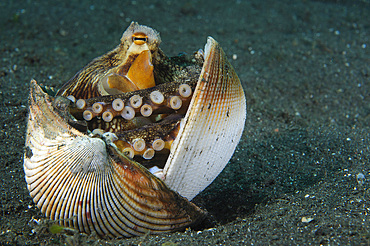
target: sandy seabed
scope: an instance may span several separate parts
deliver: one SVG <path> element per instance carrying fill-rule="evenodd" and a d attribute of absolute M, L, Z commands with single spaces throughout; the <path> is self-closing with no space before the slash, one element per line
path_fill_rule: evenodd
<path fill-rule="evenodd" d="M 7 1 L 0 2 L 1 65 L 0 70 L 0 113 L 0 161 L 0 245 L 85 245 L 243 245 L 370 245 L 369 199 L 370 175 L 370 7 L 369 1 L 353 0 L 241 1 L 101 1 L 66 1 L 55 4 L 51 1 Z M 170 57 L 182 52 L 191 53 L 203 47 L 208 35 L 214 37 L 223 47 L 240 78 L 246 93 L 248 114 L 244 133 L 236 152 L 223 172 L 209 187 L 194 199 L 195 203 L 208 211 L 215 222 L 214 227 L 169 234 L 108 241 L 81 234 L 54 234 L 36 227 L 34 220 L 46 221 L 29 196 L 23 173 L 23 151 L 27 112 L 29 80 L 33 78 L 45 85 L 58 88 L 92 59 L 114 48 L 118 43 L 122 33 L 133 20 L 158 30 L 163 40 L 161 47 Z M 366 180 L 358 180 L 362 173 Z"/>

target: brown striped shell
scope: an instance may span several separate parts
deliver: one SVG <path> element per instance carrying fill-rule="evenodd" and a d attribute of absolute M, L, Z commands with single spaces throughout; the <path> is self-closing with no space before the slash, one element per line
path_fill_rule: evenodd
<path fill-rule="evenodd" d="M 159 42 L 148 43 L 148 50 L 140 50 L 131 60 L 122 58 L 122 62 L 110 68 L 105 65 L 114 52 L 121 57 L 131 57 L 132 46 L 125 44 L 126 40 L 116 49 L 90 63 L 65 85 L 61 89 L 56 97 L 45 94 L 35 80 L 31 81 L 29 114 L 24 161 L 24 169 L 29 190 L 34 201 L 44 214 L 64 226 L 76 228 L 81 232 L 89 233 L 94 232 L 103 237 L 126 237 L 148 233 L 155 234 L 180 230 L 199 223 L 204 219 L 206 213 L 189 201 L 211 183 L 224 168 L 234 151 L 243 131 L 246 114 L 246 107 L 244 93 L 239 80 L 221 48 L 215 40 L 209 37 L 200 64 L 174 65 L 158 48 Z M 99 91 L 101 81 L 117 67 L 125 67 L 128 78 L 148 78 L 151 85 L 155 81 L 155 86 L 132 91 L 102 95 Z M 159 34 L 150 28 L 133 23 L 123 35 L 136 37 L 131 42 L 142 46 L 152 36 L 160 41 Z M 140 66 L 148 59 L 154 64 L 153 76 L 135 75 L 129 67 Z M 116 83 L 122 79 L 114 77 L 109 82 L 114 85 L 116 91 L 127 89 Z M 91 118 L 86 118 L 86 112 L 91 112 Z M 140 106 L 134 107 L 140 98 Z M 120 54 L 117 49 L 122 49 L 124 55 Z M 138 99 L 131 99 L 138 94 Z M 126 119 L 126 112 L 131 118 Z"/>

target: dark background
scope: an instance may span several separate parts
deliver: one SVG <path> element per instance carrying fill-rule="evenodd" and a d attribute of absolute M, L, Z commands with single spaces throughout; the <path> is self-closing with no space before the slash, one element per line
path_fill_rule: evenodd
<path fill-rule="evenodd" d="M 370 245 L 369 199 L 370 155 L 370 77 L 370 13 L 370 1 L 351 0 L 345 1 L 282 0 L 218 1 L 66 1 L 58 3 L 51 1 L 8 1 L 0 1 L 0 103 L 0 244 L 83 244 L 162 245 L 273 245 L 277 244 L 292 245 Z M 244 134 L 230 163 L 212 185 L 194 199 L 195 203 L 210 212 L 216 224 L 202 231 L 190 230 L 184 232 L 107 242 L 82 235 L 51 234 L 43 227 L 37 226 L 33 219 L 46 221 L 29 196 L 24 177 L 22 160 L 26 122 L 29 81 L 33 78 L 44 85 L 59 88 L 90 60 L 114 48 L 119 42 L 120 37 L 131 21 L 150 26 L 160 32 L 162 39 L 161 47 L 167 55 L 174 56 L 181 52 L 191 53 L 203 47 L 209 34 L 221 44 L 242 81 L 246 96 L 248 113 Z M 362 185 L 355 178 L 361 172 L 366 179 Z"/>

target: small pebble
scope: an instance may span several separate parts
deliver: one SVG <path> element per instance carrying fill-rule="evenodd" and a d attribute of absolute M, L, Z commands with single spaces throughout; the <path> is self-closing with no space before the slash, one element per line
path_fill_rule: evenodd
<path fill-rule="evenodd" d="M 356 175 L 356 179 L 359 185 L 362 186 L 365 182 L 366 179 L 364 174 L 363 173 L 359 173 Z"/>
<path fill-rule="evenodd" d="M 302 217 L 301 222 L 305 223 L 309 223 L 314 220 L 312 219 L 314 218 L 306 217 Z"/>

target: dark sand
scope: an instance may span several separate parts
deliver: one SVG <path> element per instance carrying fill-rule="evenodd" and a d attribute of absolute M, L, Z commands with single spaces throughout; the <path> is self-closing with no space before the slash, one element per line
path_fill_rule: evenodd
<path fill-rule="evenodd" d="M 365 0 L 332 1 L 284 0 L 218 1 L 121 1 L 91 2 L 86 0 L 61 3 L 53 5 L 48 1 L 8 1 L 0 1 L 0 34 L 1 38 L 0 99 L 1 182 L 0 199 L 0 244 L 23 245 L 55 244 L 132 245 L 300 245 L 370 245 L 370 240 L 370 101 L 370 2 Z M 190 53 L 203 47 L 209 34 L 213 36 L 223 47 L 240 77 L 246 93 L 248 114 L 243 137 L 230 163 L 213 184 L 195 198 L 194 202 L 211 213 L 216 223 L 213 228 L 114 241 L 106 241 L 83 235 L 51 234 L 46 229 L 35 233 L 32 218 L 45 220 L 30 198 L 24 179 L 22 154 L 25 134 L 29 82 L 32 77 L 45 85 L 58 88 L 92 59 L 117 46 L 122 33 L 132 20 L 156 29 L 161 33 L 163 50 L 171 57 L 181 52 Z M 356 180 L 356 176 L 361 173 L 367 178 L 363 183 Z"/>

